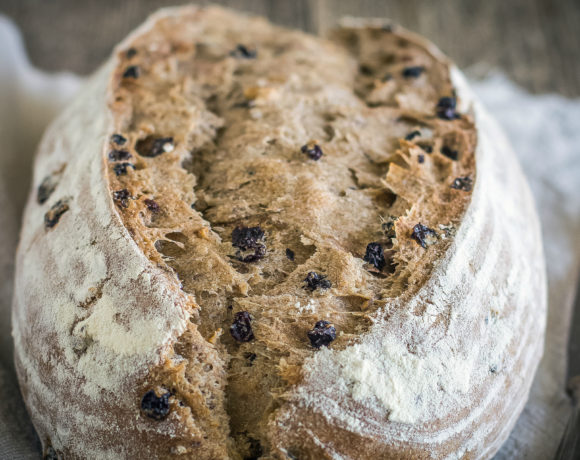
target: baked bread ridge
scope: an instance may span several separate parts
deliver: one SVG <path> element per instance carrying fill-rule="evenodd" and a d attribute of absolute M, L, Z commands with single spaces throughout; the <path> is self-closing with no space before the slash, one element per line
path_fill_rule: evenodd
<path fill-rule="evenodd" d="M 35 370 L 42 368 L 42 363 L 33 363 L 43 355 L 39 348 L 46 342 L 47 324 L 54 322 L 49 318 L 41 317 L 34 329 L 34 321 L 28 321 L 44 308 L 46 316 L 52 314 L 54 310 L 45 308 L 53 299 L 38 299 L 38 293 L 51 292 L 50 286 L 36 286 L 37 279 L 24 280 L 23 272 L 30 273 L 30 264 L 34 263 L 36 258 L 41 258 L 45 264 L 54 259 L 54 255 L 39 256 L 40 252 L 36 246 L 25 250 L 28 258 L 22 255 L 22 248 L 27 248 L 33 239 L 33 234 L 27 237 L 26 226 L 23 232 L 17 277 L 18 292 L 22 295 L 15 299 L 14 330 L 17 344 L 16 359 L 27 405 L 45 446 L 51 444 L 57 452 L 68 458 L 87 457 L 110 458 L 129 458 L 145 454 L 152 457 L 165 457 L 169 453 L 175 455 L 182 453 L 192 458 L 225 458 L 228 454 L 226 450 L 228 431 L 225 411 L 219 411 L 223 402 L 224 372 L 225 366 L 223 360 L 207 341 L 207 337 L 201 337 L 187 321 L 189 316 L 198 309 L 193 297 L 177 289 L 175 281 L 170 275 L 143 256 L 143 243 L 135 244 L 136 233 L 129 234 L 113 210 L 114 206 L 104 194 L 110 194 L 106 179 L 96 187 L 99 191 L 91 191 L 95 198 L 77 213 L 88 214 L 82 217 L 94 224 L 93 232 L 110 231 L 121 242 L 110 249 L 111 260 L 135 260 L 130 265 L 138 271 L 142 270 L 159 282 L 154 288 L 137 286 L 133 280 L 124 279 L 115 286 L 108 286 L 109 280 L 102 284 L 105 298 L 107 289 L 116 290 L 125 304 L 127 299 L 122 295 L 123 289 L 129 289 L 131 293 L 138 292 L 145 298 L 150 297 L 146 304 L 162 307 L 154 313 L 158 334 L 142 341 L 143 353 L 125 357 L 115 364 L 114 359 L 107 363 L 90 355 L 92 347 L 99 347 L 101 343 L 111 346 L 115 344 L 106 342 L 107 335 L 94 335 L 91 329 L 93 343 L 82 354 L 97 363 L 112 364 L 111 368 L 134 369 L 125 376 L 115 376 L 106 381 L 93 379 L 93 375 L 83 375 L 83 368 L 58 370 L 52 383 L 65 381 L 62 373 L 70 372 L 72 382 L 85 381 L 107 391 L 106 393 L 78 395 L 69 395 L 67 384 L 57 388 L 51 396 Z M 519 348 L 513 353 L 529 350 L 524 360 L 506 360 L 503 369 L 496 368 L 494 375 L 499 374 L 512 389 L 521 393 L 512 406 L 508 406 L 512 412 L 497 406 L 501 419 L 506 421 L 505 426 L 497 419 L 491 429 L 483 425 L 490 415 L 485 412 L 478 419 L 475 411 L 469 426 L 450 434 L 449 427 L 459 427 L 458 417 L 453 418 L 453 413 L 459 408 L 465 409 L 471 403 L 467 396 L 455 394 L 430 400 L 425 408 L 413 411 L 406 400 L 397 406 L 393 405 L 393 401 L 383 397 L 383 403 L 387 406 L 381 408 L 371 402 L 373 395 L 361 388 L 355 397 L 342 386 L 338 389 L 332 384 L 346 381 L 341 373 L 331 385 L 321 388 L 321 384 L 328 383 L 326 379 L 317 382 L 313 375 L 332 377 L 339 368 L 350 372 L 348 384 L 355 386 L 361 374 L 345 365 L 354 349 L 372 353 L 383 348 L 384 343 L 377 343 L 377 335 L 385 332 L 384 324 L 379 321 L 382 311 L 378 310 L 374 315 L 376 323 L 366 335 L 361 337 L 360 344 L 334 351 L 324 349 L 317 352 L 306 367 L 305 382 L 287 394 L 288 403 L 281 406 L 273 416 L 270 425 L 270 442 L 264 446 L 272 449 L 268 456 L 285 458 L 363 458 L 375 456 L 405 458 L 415 458 L 433 456 L 442 458 L 446 455 L 484 457 L 490 455 L 507 434 L 524 402 L 535 367 L 541 353 L 541 340 L 545 302 L 518 298 L 514 309 L 506 319 L 493 317 L 493 321 L 499 330 L 504 331 L 506 322 L 519 318 L 521 327 L 530 326 Z M 429 281 L 413 298 L 390 302 L 385 310 L 390 324 L 404 328 L 412 305 L 425 304 L 424 298 L 428 292 L 441 292 L 449 288 L 453 278 L 442 273 L 446 267 L 465 267 L 465 261 L 453 259 L 453 254 L 462 254 L 464 250 L 470 255 L 469 262 L 490 269 L 494 266 L 487 259 L 483 260 L 481 254 L 487 247 L 495 248 L 499 245 L 473 248 L 468 241 L 480 241 L 487 228 L 481 222 L 490 215 L 495 225 L 504 206 L 516 204 L 516 197 L 521 200 L 521 209 L 508 209 L 513 221 L 505 226 L 510 228 L 517 223 L 522 227 L 527 227 L 527 233 L 523 235 L 522 242 L 500 255 L 494 253 L 490 258 L 507 258 L 512 256 L 524 265 L 521 276 L 535 277 L 534 290 L 530 289 L 531 294 L 537 294 L 539 299 L 544 299 L 544 287 L 541 248 L 538 228 L 529 194 L 516 163 L 515 169 L 508 163 L 513 162 L 513 153 L 506 147 L 505 156 L 498 161 L 500 154 L 494 151 L 495 145 L 489 155 L 482 155 L 490 160 L 483 162 L 478 152 L 477 179 L 472 201 L 464 220 L 473 215 L 474 229 L 470 232 L 466 225 L 461 225 L 452 247 L 446 251 L 447 256 L 439 264 L 430 276 Z M 216 371 L 214 376 L 221 385 L 215 392 L 216 404 L 207 415 L 207 420 L 219 423 L 225 421 L 225 425 L 217 430 L 202 426 L 187 426 L 172 414 L 186 409 L 173 407 L 174 411 L 161 425 L 151 425 L 150 421 L 137 418 L 140 398 L 151 382 L 156 382 L 155 374 L 163 373 L 167 366 L 169 350 L 183 335 L 187 335 L 186 342 L 199 352 L 200 361 L 205 364 L 211 363 Z M 55 170 L 55 165 L 64 162 L 59 156 L 67 155 L 68 165 L 60 183 L 69 184 L 68 171 L 78 172 L 78 181 L 71 184 L 70 194 L 75 196 L 78 191 L 86 190 L 86 184 L 97 177 L 106 176 L 107 172 L 103 167 L 103 158 L 95 159 L 98 155 L 89 156 L 86 144 L 91 144 L 87 127 L 77 130 L 78 137 L 73 139 L 65 138 L 69 145 L 54 147 L 62 132 L 74 131 L 76 122 L 82 120 L 93 129 L 93 139 L 98 139 L 103 157 L 108 153 L 109 147 L 107 136 L 111 133 L 111 124 L 94 122 L 91 114 L 86 114 L 86 102 L 80 102 L 70 109 L 47 135 L 41 147 L 36 168 L 35 184 L 39 184 L 47 171 Z M 114 323 L 115 314 L 133 316 L 123 323 L 131 328 L 127 331 L 117 330 L 108 336 L 124 344 L 134 328 L 142 338 L 144 329 L 139 330 L 139 323 L 135 318 L 144 313 L 142 303 L 127 310 L 124 305 L 113 305 L 108 310 L 100 307 L 98 297 L 102 294 L 89 292 L 75 304 L 67 298 L 78 298 L 78 285 L 65 280 L 75 274 L 67 273 L 56 284 L 65 288 L 65 296 L 54 301 L 64 310 L 68 307 L 68 317 L 62 326 L 74 326 L 73 310 L 78 309 L 77 305 L 93 298 L 95 312 L 102 310 L 109 316 L 95 319 L 101 324 Z M 501 180 L 506 172 L 501 169 L 495 179 L 490 171 L 494 165 L 490 158 L 496 159 L 499 168 L 504 167 L 512 173 L 512 189 L 516 191 L 514 201 L 491 200 L 483 190 L 480 174 L 485 173 L 487 188 L 490 184 L 509 191 L 508 187 Z M 472 300 L 451 308 L 445 306 L 447 300 L 431 295 L 433 305 L 428 313 L 443 316 L 447 314 L 464 314 L 477 325 L 483 318 L 483 312 L 477 316 Z M 105 90 L 117 61 L 113 65 L 109 65 L 98 78 L 98 89 L 93 88 L 91 98 L 97 113 L 108 113 L 103 103 Z M 194 14 L 192 9 L 170 9 L 156 14 L 143 26 L 129 37 L 119 48 L 119 52 L 124 51 L 134 38 L 148 31 L 161 18 L 172 15 Z M 434 326 L 425 335 L 424 344 L 419 343 L 415 353 L 424 352 L 430 345 L 437 346 L 457 344 Z M 432 416 L 432 410 L 438 403 L 445 408 L 444 415 L 424 422 L 431 424 L 431 428 L 410 426 L 411 418 L 415 424 L 426 413 Z M 479 388 L 470 395 L 474 400 L 480 395 L 490 395 L 486 401 L 492 406 L 498 403 L 497 385 L 491 389 Z M 29 204 L 25 220 L 32 229 L 37 228 L 43 212 L 29 210 L 37 205 Z M 474 102 L 474 109 L 477 122 L 491 131 L 495 129 L 482 113 Z M 410 409 L 411 417 L 406 424 L 393 421 L 386 422 L 385 417 L 390 411 L 393 420 L 406 410 Z M 404 357 L 411 359 L 400 347 L 395 336 L 389 358 Z M 90 219 L 92 207 L 106 202 L 111 208 L 94 219 Z M 90 414 L 91 419 L 71 426 L 66 422 L 76 413 Z M 510 383 L 507 375 L 519 365 L 525 370 L 521 379 Z M 72 338 L 53 354 L 68 356 L 74 347 Z M 460 288 L 487 281 L 482 275 L 475 280 L 466 278 L 457 283 Z M 463 104 L 470 99 L 455 75 L 454 82 L 459 92 L 460 100 Z M 70 266 L 75 268 L 80 260 L 87 260 L 87 254 L 90 248 L 76 254 Z M 52 401 L 73 401 L 70 406 L 61 408 L 55 415 Z M 497 242 L 509 240 L 509 235 L 492 227 Z M 90 158 L 93 173 L 98 168 L 98 174 L 89 175 L 87 168 L 83 168 L 84 155 Z M 476 432 L 478 427 L 484 434 L 469 444 L 470 429 Z M 520 318 L 522 308 L 526 305 L 533 305 L 528 318 Z M 369 428 L 370 422 L 377 420 L 384 424 L 383 431 Z M 210 437 L 198 446 L 190 446 L 192 439 L 203 439 L 204 433 Z M 462 404 L 448 406 L 452 396 L 465 399 Z M 336 404 L 344 414 L 320 410 L 331 406 Z M 70 224 L 72 229 L 80 228 L 83 219 L 76 219 Z M 104 276 L 85 285 L 93 287 L 108 277 Z M 466 383 L 460 376 L 455 380 L 447 380 L 442 383 Z M 66 196 L 60 184 L 54 197 Z M 91 410 L 84 399 L 88 396 L 95 407 Z M 504 268 L 496 273 L 498 279 L 508 271 Z M 42 160 L 49 150 L 54 150 L 50 159 Z M 114 276 L 121 268 L 111 263 Z M 509 289 L 501 292 L 507 297 L 515 293 Z M 166 290 L 164 297 L 158 295 L 157 288 Z M 484 148 L 485 142 L 480 137 L 479 152 Z M 446 370 L 440 359 L 437 371 Z M 490 307 L 501 306 L 499 299 L 496 306 L 491 300 Z M 36 343 L 30 337 L 44 338 Z M 69 220 L 64 219 L 58 223 L 59 227 Z M 73 125 L 67 129 L 61 125 L 67 123 Z M 100 239 L 96 245 L 108 245 Z M 65 327 L 60 327 L 60 335 L 64 335 Z M 43 378 L 51 372 L 47 366 Z M 73 386 L 75 390 L 83 391 L 83 387 Z M 344 422 L 347 416 L 351 417 L 351 423 Z M 115 392 L 122 392 L 123 396 L 115 397 Z M 82 318 L 78 324 L 82 324 L 88 318 Z M 66 235 L 61 234 L 60 238 L 66 241 Z M 88 153 L 80 155 L 84 147 Z M 73 208 L 66 213 L 71 217 Z M 466 112 L 468 107 L 462 107 L 461 111 Z M 230 451 L 229 455 L 235 457 L 235 452 Z M 496 198 L 500 196 L 498 192 L 492 195 Z M 422 364 L 419 359 L 411 362 Z M 333 369 L 328 363 L 337 364 Z M 457 356 L 451 356 L 457 364 Z M 353 404 L 357 405 L 356 410 L 351 409 Z M 450 325 L 457 326 L 458 320 Z M 525 266 L 525 260 L 532 262 Z M 54 329 L 59 325 L 50 324 Z M 530 247 L 534 252 L 526 252 Z M 514 332 L 514 340 L 519 336 Z M 374 343 L 374 348 L 366 345 Z M 75 361 L 71 355 L 69 362 Z M 176 367 L 174 362 L 168 367 Z M 430 378 L 430 383 L 438 379 Z M 370 419 L 365 426 L 365 418 Z M 523 241 L 531 246 L 525 247 Z M 471 349 L 477 344 L 473 341 Z M 32 344 L 39 347 L 31 349 Z M 109 226 L 102 224 L 110 221 Z M 456 71 L 452 69 L 452 78 Z M 34 384 L 24 382 L 32 380 Z M 55 201 L 51 197 L 50 204 Z M 38 230 L 34 236 L 38 238 Z M 496 309 L 498 313 L 504 309 Z M 497 283 L 495 277 L 492 282 Z M 161 324 L 167 322 L 167 326 Z"/>
<path fill-rule="evenodd" d="M 36 202 L 41 195 L 36 187 L 30 194 L 24 216 L 16 262 L 15 285 L 12 320 L 15 349 L 15 365 L 25 403 L 48 458 L 103 458 L 137 458 L 144 453 L 141 444 L 149 440 L 164 446 L 163 440 L 173 433 L 168 425 L 164 433 L 153 433 L 134 416 L 139 382 L 146 378 L 150 368 L 160 364 L 166 349 L 186 329 L 190 299 L 168 280 L 167 273 L 149 263 L 115 213 L 111 204 L 104 157 L 108 146 L 105 138 L 111 120 L 106 108 L 106 91 L 113 62 L 109 62 L 94 75 L 71 104 L 49 127 L 39 147 L 34 168 L 33 184 L 55 184 L 53 194 L 41 206 Z M 46 228 L 48 213 L 60 229 Z M 119 433 L 117 438 L 107 439 L 111 432 Z M 123 437 L 132 441 L 124 445 Z M 42 192 L 54 187 L 49 185 Z"/>
<path fill-rule="evenodd" d="M 480 458 L 492 458 L 507 438 L 525 405 L 543 351 L 547 301 L 546 277 L 540 227 L 531 192 L 508 140 L 497 123 L 480 103 L 468 86 L 462 73 L 454 66 L 450 69 L 458 98 L 463 101 L 461 111 L 472 110 L 478 127 L 477 178 L 471 202 L 453 243 L 426 283 L 412 299 L 406 299 L 406 309 L 396 304 L 388 307 L 396 314 L 387 313 L 390 328 L 381 320 L 357 345 L 342 351 L 323 350 L 304 364 L 307 379 L 289 397 L 291 404 L 280 410 L 270 424 L 275 445 L 295 445 L 297 453 L 310 452 L 305 458 Z M 391 408 L 377 402 L 383 386 L 407 396 L 401 385 L 413 387 L 418 383 L 414 379 L 425 378 L 440 385 L 440 373 L 453 372 L 453 365 L 460 369 L 473 364 L 473 354 L 487 357 L 483 362 L 504 362 L 488 367 L 494 378 L 486 379 L 472 369 L 468 384 L 477 388 L 470 394 L 447 387 L 452 393 L 432 402 L 437 415 L 418 420 L 415 425 L 382 422 L 391 409 L 398 410 L 404 420 L 416 401 L 385 397 Z M 447 314 L 450 319 L 445 331 L 422 331 L 424 318 L 413 318 L 413 306 L 427 304 L 433 315 Z M 418 364 L 407 348 L 417 336 L 423 332 Z M 391 365 L 376 366 L 373 361 L 381 356 L 382 351 L 390 359 Z M 499 332 L 479 328 L 483 323 L 493 325 Z M 429 394 L 429 386 L 421 383 L 422 397 Z M 466 329 L 462 324 L 479 326 L 474 329 Z M 497 297 L 488 297 L 489 288 Z M 428 365 L 436 361 L 438 369 Z"/>

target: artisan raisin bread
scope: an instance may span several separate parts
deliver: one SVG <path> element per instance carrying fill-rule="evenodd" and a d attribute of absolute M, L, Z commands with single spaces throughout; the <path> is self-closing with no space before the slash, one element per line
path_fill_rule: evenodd
<path fill-rule="evenodd" d="M 39 150 L 18 253 L 14 310 L 15 360 L 23 396 L 48 458 L 349 459 L 490 458 L 506 438 L 524 405 L 542 351 L 545 322 L 545 278 L 539 226 L 528 187 L 506 139 L 468 90 L 460 73 L 433 45 L 396 27 L 349 21 L 327 41 L 218 8 L 187 7 L 160 11 L 124 41 L 66 111 L 48 129 Z"/>

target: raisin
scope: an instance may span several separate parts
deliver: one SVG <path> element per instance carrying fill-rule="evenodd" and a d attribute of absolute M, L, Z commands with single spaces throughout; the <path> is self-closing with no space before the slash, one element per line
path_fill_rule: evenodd
<path fill-rule="evenodd" d="M 406 67 L 402 72 L 403 77 L 406 78 L 417 78 L 422 74 L 425 69 L 423 66 L 412 66 L 410 67 Z"/>
<path fill-rule="evenodd" d="M 54 175 L 50 175 L 45 177 L 39 186 L 37 190 L 37 202 L 40 204 L 44 204 L 50 197 L 58 185 Z"/>
<path fill-rule="evenodd" d="M 113 134 L 111 137 L 111 142 L 120 146 L 124 145 L 126 143 L 127 139 L 123 136 L 120 134 Z"/>
<path fill-rule="evenodd" d="M 130 167 L 134 169 L 135 169 L 135 166 L 131 163 L 126 162 L 122 163 L 119 163 L 114 165 L 113 169 L 116 175 L 116 176 L 125 175 L 127 174 L 127 168 Z"/>
<path fill-rule="evenodd" d="M 421 132 L 418 130 L 414 130 L 405 136 L 405 140 L 410 141 L 414 138 L 421 135 Z"/>
<path fill-rule="evenodd" d="M 264 231 L 262 230 L 260 226 L 253 227 L 249 227 L 237 226 L 232 232 L 232 245 L 240 249 L 245 250 L 254 248 L 265 235 Z"/>
<path fill-rule="evenodd" d="M 59 200 L 44 214 L 44 220 L 45 228 L 49 229 L 55 226 L 59 221 L 62 215 L 69 210 L 69 204 L 64 200 Z"/>
<path fill-rule="evenodd" d="M 113 198 L 118 205 L 122 207 L 127 208 L 129 204 L 128 200 L 132 197 L 127 189 L 120 189 L 122 190 L 114 191 L 113 194 Z"/>
<path fill-rule="evenodd" d="M 471 191 L 472 189 L 472 180 L 470 177 L 466 176 L 464 177 L 458 177 L 455 179 L 451 185 L 451 188 L 464 191 Z"/>
<path fill-rule="evenodd" d="M 316 290 L 317 288 L 324 289 L 329 289 L 331 286 L 331 282 L 325 278 L 326 276 L 319 274 L 315 272 L 309 272 L 304 280 L 306 283 L 305 289 L 312 291 Z"/>
<path fill-rule="evenodd" d="M 172 395 L 168 392 L 163 393 L 161 396 L 157 396 L 157 393 L 153 390 L 149 390 L 143 397 L 141 401 L 141 409 L 146 416 L 155 420 L 162 420 L 167 417 L 170 411 L 169 397 Z"/>
<path fill-rule="evenodd" d="M 285 254 L 286 252 L 286 256 L 290 261 L 294 261 L 295 259 L 295 252 L 288 248 L 286 248 Z"/>
<path fill-rule="evenodd" d="M 335 340 L 336 336 L 336 329 L 330 322 L 323 320 L 317 322 L 312 330 L 308 331 L 307 334 L 312 346 L 317 349 L 323 346 L 328 346 L 331 342 Z"/>
<path fill-rule="evenodd" d="M 235 49 L 230 52 L 230 56 L 237 58 L 248 59 L 255 59 L 257 56 L 257 51 L 255 50 L 248 49 L 245 45 L 241 44 L 238 44 Z"/>
<path fill-rule="evenodd" d="M 109 152 L 108 157 L 110 161 L 118 161 L 127 160 L 131 158 L 132 156 L 129 151 L 125 150 L 120 150 L 114 149 Z"/>
<path fill-rule="evenodd" d="M 232 232 L 232 245 L 240 250 L 236 254 L 239 261 L 246 262 L 253 262 L 262 259 L 266 254 L 266 248 L 263 242 L 265 234 L 260 226 L 252 227 L 237 226 Z M 251 252 L 248 254 L 242 254 L 247 251 Z"/>
<path fill-rule="evenodd" d="M 164 153 L 170 152 L 174 150 L 174 142 L 173 137 L 166 137 L 156 138 L 152 136 L 148 136 L 148 137 L 142 140 L 138 141 L 135 147 L 138 153 L 142 156 L 151 158 L 156 157 Z"/>
<path fill-rule="evenodd" d="M 411 236 L 418 244 L 425 248 L 433 244 L 437 241 L 437 233 L 433 230 L 419 223 L 414 226 Z"/>
<path fill-rule="evenodd" d="M 420 146 L 426 153 L 431 154 L 433 150 L 432 146 L 430 145 L 423 145 L 421 146 Z"/>
<path fill-rule="evenodd" d="M 436 106 L 436 114 L 439 118 L 447 120 L 451 120 L 455 119 L 460 118 L 460 115 L 456 113 L 456 101 L 455 97 L 441 97 Z"/>
<path fill-rule="evenodd" d="M 323 153 L 321 147 L 316 143 L 311 142 L 311 143 L 306 144 L 301 147 L 301 152 L 305 154 L 311 159 L 315 161 L 318 161 L 323 155 Z"/>
<path fill-rule="evenodd" d="M 459 154 L 457 150 L 454 150 L 449 147 L 445 145 L 441 147 L 440 152 L 445 156 L 454 161 L 458 161 Z"/>
<path fill-rule="evenodd" d="M 137 66 L 128 66 L 123 73 L 122 77 L 125 78 L 130 78 L 135 79 L 139 78 L 140 74 L 140 68 Z"/>
<path fill-rule="evenodd" d="M 160 208 L 157 202 L 151 199 L 145 199 L 144 202 L 148 210 L 154 213 L 158 213 L 160 210 Z"/>
<path fill-rule="evenodd" d="M 425 156 L 423 154 L 419 154 L 417 157 L 418 161 L 418 163 L 423 164 L 425 160 Z"/>
<path fill-rule="evenodd" d="M 386 263 L 383 249 L 380 243 L 376 242 L 372 242 L 367 245 L 365 255 L 363 259 L 365 261 L 372 265 L 380 271 L 384 268 Z"/>
<path fill-rule="evenodd" d="M 130 59 L 136 55 L 137 54 L 137 50 L 134 48 L 129 48 L 125 53 L 127 58 Z"/>
<path fill-rule="evenodd" d="M 123 73 L 122 77 L 125 78 L 130 78 L 135 79 L 139 78 L 140 74 L 140 68 L 137 66 L 128 66 Z"/>
<path fill-rule="evenodd" d="M 246 311 L 241 311 L 236 313 L 234 317 L 234 321 L 230 327 L 230 332 L 232 336 L 236 341 L 243 342 L 248 342 L 254 339 L 253 331 L 251 325 L 251 319 L 250 314 Z"/>

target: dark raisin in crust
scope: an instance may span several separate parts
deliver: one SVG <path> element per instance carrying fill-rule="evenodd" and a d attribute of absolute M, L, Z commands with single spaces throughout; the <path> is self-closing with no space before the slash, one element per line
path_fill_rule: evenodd
<path fill-rule="evenodd" d="M 315 161 L 318 161 L 323 155 L 322 149 L 321 148 L 318 144 L 314 144 L 312 145 L 306 144 L 301 147 L 301 152 L 305 154 L 311 159 Z"/>
<path fill-rule="evenodd" d="M 328 346 L 331 342 L 335 340 L 336 336 L 336 329 L 330 322 L 323 320 L 317 322 L 312 330 L 308 331 L 308 337 L 311 343 L 314 348 L 319 348 L 323 346 Z"/>
<path fill-rule="evenodd" d="M 286 248 L 285 253 L 286 253 L 286 257 L 291 261 L 294 261 L 295 257 L 295 252 L 288 248 Z"/>
<path fill-rule="evenodd" d="M 125 69 L 125 70 L 123 74 L 123 78 L 130 78 L 135 79 L 139 78 L 140 74 L 140 70 L 138 66 L 130 66 Z"/>
<path fill-rule="evenodd" d="M 405 136 L 405 140 L 411 141 L 414 138 L 421 135 L 421 132 L 418 130 L 414 130 L 410 132 L 410 133 Z"/>
<path fill-rule="evenodd" d="M 246 311 L 241 311 L 236 313 L 234 317 L 234 321 L 230 327 L 230 332 L 232 336 L 236 341 L 241 342 L 248 342 L 254 339 L 253 331 L 251 325 L 251 319 L 250 314 Z"/>
<path fill-rule="evenodd" d="M 44 220 L 45 228 L 49 229 L 55 226 L 59 221 L 62 215 L 69 210 L 69 204 L 64 200 L 58 200 L 50 209 L 50 210 L 45 213 Z"/>
<path fill-rule="evenodd" d="M 154 390 L 149 390 L 143 397 L 141 401 L 141 411 L 148 417 L 160 421 L 167 417 L 170 411 L 169 397 L 172 395 L 167 391 L 160 396 L 158 396 Z"/>
<path fill-rule="evenodd" d="M 235 49 L 230 52 L 231 56 L 236 58 L 251 59 L 255 59 L 257 56 L 257 52 L 258 51 L 249 49 L 244 45 L 242 44 L 238 44 Z"/>
<path fill-rule="evenodd" d="M 457 161 L 459 156 L 459 152 L 456 150 L 454 150 L 447 146 L 442 146 L 440 150 L 443 155 L 449 158 L 454 161 Z"/>
<path fill-rule="evenodd" d="M 402 74 L 404 78 L 417 78 L 424 72 L 425 68 L 422 66 L 410 66 L 412 67 L 407 67 L 403 70 Z"/>
<path fill-rule="evenodd" d="M 237 226 L 232 232 L 232 245 L 240 250 L 236 252 L 236 257 L 243 262 L 253 262 L 262 259 L 266 254 L 266 247 L 263 241 L 265 234 L 260 226 L 252 227 Z"/>
<path fill-rule="evenodd" d="M 117 145 L 121 146 L 125 144 L 127 140 L 125 137 L 120 134 L 113 134 L 111 137 L 111 142 Z"/>
<path fill-rule="evenodd" d="M 37 202 L 40 204 L 44 204 L 50 197 L 56 188 L 57 183 L 52 175 L 49 175 L 44 178 L 42 182 L 39 186 L 37 190 Z"/>
<path fill-rule="evenodd" d="M 461 117 L 456 112 L 456 99 L 453 97 L 443 97 L 439 99 L 436 108 L 436 115 L 440 118 L 446 120 L 452 120 Z"/>
<path fill-rule="evenodd" d="M 127 168 L 131 168 L 135 169 L 135 166 L 131 163 L 126 162 L 122 163 L 114 164 L 113 169 L 116 175 L 119 176 L 127 174 Z"/>
<path fill-rule="evenodd" d="M 116 203 L 120 206 L 122 207 L 127 208 L 129 204 L 128 200 L 132 197 L 130 193 L 127 189 L 120 189 L 122 190 L 114 191 L 113 194 L 113 198 Z"/>
<path fill-rule="evenodd" d="M 144 202 L 148 210 L 154 213 L 158 213 L 160 210 L 158 203 L 151 199 L 145 199 Z"/>
<path fill-rule="evenodd" d="M 471 178 L 467 176 L 463 177 L 457 177 L 453 182 L 451 185 L 451 188 L 464 191 L 471 191 L 472 189 L 472 182 L 473 182 Z"/>
<path fill-rule="evenodd" d="M 316 290 L 317 288 L 324 289 L 329 289 L 331 286 L 331 282 L 325 278 L 327 276 L 314 272 L 309 272 L 304 280 L 306 283 L 305 289 L 312 291 Z"/>
<path fill-rule="evenodd" d="M 372 265 L 380 271 L 384 268 L 386 264 L 383 249 L 380 243 L 376 242 L 372 242 L 367 245 L 365 255 L 363 259 L 365 261 Z"/>
<path fill-rule="evenodd" d="M 132 156 L 129 151 L 125 150 L 120 150 L 114 149 L 109 152 L 108 157 L 110 161 L 118 161 L 127 160 L 132 157 Z"/>
<path fill-rule="evenodd" d="M 432 229 L 425 226 L 420 223 L 414 226 L 411 236 L 416 242 L 424 248 L 426 248 L 435 242 L 437 238 L 437 233 Z"/>

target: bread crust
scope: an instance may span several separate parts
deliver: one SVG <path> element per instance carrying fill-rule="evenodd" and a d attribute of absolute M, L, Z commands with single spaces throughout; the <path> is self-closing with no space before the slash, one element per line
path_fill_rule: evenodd
<path fill-rule="evenodd" d="M 154 238 L 137 224 L 143 220 L 142 208 L 120 206 L 120 186 L 109 162 L 110 138 L 129 111 L 116 91 L 127 48 L 155 33 L 157 25 L 168 18 L 193 23 L 209 18 L 210 24 L 237 20 L 235 14 L 216 8 L 189 7 L 159 11 L 120 45 L 113 59 L 97 73 L 75 101 L 49 128 L 38 150 L 33 183 L 40 184 L 49 173 L 58 183 L 46 204 L 38 204 L 35 188 L 29 197 L 17 256 L 13 321 L 16 367 L 24 399 L 45 450 L 52 449 L 63 458 L 241 458 L 248 455 L 230 430 L 235 407 L 235 381 L 230 376 L 235 358 L 215 331 L 203 326 L 204 302 L 172 270 L 172 264 L 155 251 Z M 543 348 L 546 302 L 545 271 L 538 220 L 528 186 L 507 140 L 491 117 L 471 93 L 459 71 L 431 43 L 400 29 L 395 33 L 426 51 L 447 68 L 460 105 L 459 112 L 472 116 L 478 133 L 474 169 L 465 158 L 462 165 L 478 172 L 470 200 L 449 204 L 458 208 L 437 212 L 464 215 L 451 241 L 427 252 L 434 262 L 418 274 L 413 284 L 369 313 L 362 333 L 350 340 L 339 338 L 331 347 L 313 351 L 306 346 L 286 368 L 279 362 L 283 391 L 265 386 L 263 392 L 278 392 L 274 403 L 255 423 L 263 458 L 490 458 L 507 437 L 525 403 Z M 152 388 L 158 395 L 170 388 L 170 414 L 160 423 L 145 416 L 139 407 L 144 394 Z M 252 283 L 232 270 L 231 280 L 243 297 Z M 179 172 L 186 200 L 195 185 L 189 174 Z M 344 30 L 365 29 L 369 25 L 350 21 Z M 51 210 L 57 224 L 47 226 L 44 215 Z M 345 257 L 345 265 L 359 263 Z"/>

